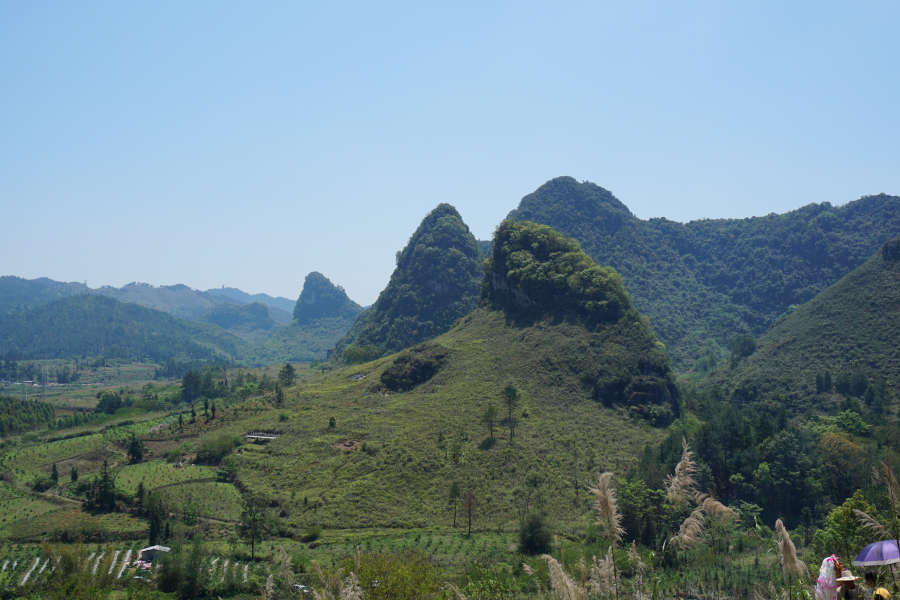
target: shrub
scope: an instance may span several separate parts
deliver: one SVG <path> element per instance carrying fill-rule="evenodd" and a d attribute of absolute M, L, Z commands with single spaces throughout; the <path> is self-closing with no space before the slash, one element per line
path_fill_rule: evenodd
<path fill-rule="evenodd" d="M 302 541 L 307 543 L 316 541 L 321 536 L 322 532 L 322 528 L 318 526 L 308 526 L 305 530 Z"/>
<path fill-rule="evenodd" d="M 442 367 L 448 354 L 448 350 L 436 344 L 422 344 L 400 355 L 381 375 L 381 381 L 389 390 L 397 392 L 410 390 L 414 387 L 431 379 Z"/>
<path fill-rule="evenodd" d="M 522 553 L 532 555 L 550 552 L 551 534 L 545 522 L 543 514 L 539 511 L 533 510 L 527 514 L 520 528 L 519 535 L 519 548 Z"/>
<path fill-rule="evenodd" d="M 197 452 L 196 462 L 202 464 L 214 465 L 218 464 L 237 447 L 241 444 L 241 438 L 236 436 L 222 436 L 217 438 L 207 439 L 202 442 Z"/>

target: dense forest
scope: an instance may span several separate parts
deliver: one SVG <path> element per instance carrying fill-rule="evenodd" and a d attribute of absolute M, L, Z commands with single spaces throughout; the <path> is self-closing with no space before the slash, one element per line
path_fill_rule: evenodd
<path fill-rule="evenodd" d="M 785 406 L 794 413 L 814 409 L 832 411 L 850 398 L 880 412 L 885 410 L 887 401 L 900 392 L 900 272 L 900 238 L 883 245 L 869 260 L 807 303 L 795 308 L 756 342 L 754 350 L 730 365 L 723 365 L 711 376 L 709 384 L 720 386 L 729 397 L 740 402 L 757 402 L 771 410 Z"/>
<path fill-rule="evenodd" d="M 456 320 L 468 314 L 476 305 L 480 288 L 482 270 L 481 263 L 482 258 L 477 242 L 455 208 L 448 204 L 440 204 L 425 217 L 404 248 L 397 253 L 396 267 L 387 285 L 371 308 L 360 315 L 361 322 L 335 346 L 339 357 L 348 346 L 377 348 L 387 355 L 432 338 L 448 330 Z"/>
<path fill-rule="evenodd" d="M 247 354 L 247 343 L 233 335 L 210 325 L 179 320 L 168 315 L 133 303 L 124 303 L 98 295 L 77 295 L 16 313 L 0 320 L 0 355 L 15 351 L 27 357 L 56 358 L 98 356 L 163 362 L 174 356 L 213 359 L 225 356 L 242 356 Z"/>
<path fill-rule="evenodd" d="M 509 218 L 547 224 L 579 241 L 587 253 L 600 264 L 612 266 L 621 274 L 636 306 L 649 316 L 679 371 L 687 371 L 708 354 L 726 356 L 734 339 L 744 333 L 758 338 L 788 308 L 808 301 L 868 259 L 883 243 L 900 235 L 900 198 L 886 195 L 869 196 L 836 208 L 827 203 L 811 204 L 786 214 L 742 219 L 700 220 L 682 224 L 661 218 L 644 221 L 634 216 L 612 193 L 589 182 L 579 183 L 571 177 L 558 177 L 523 198 Z"/>

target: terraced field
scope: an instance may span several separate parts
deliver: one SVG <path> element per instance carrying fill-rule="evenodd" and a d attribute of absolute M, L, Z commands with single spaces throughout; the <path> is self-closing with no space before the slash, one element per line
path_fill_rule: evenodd
<path fill-rule="evenodd" d="M 9 470 L 19 480 L 27 483 L 32 481 L 41 474 L 48 474 L 52 464 L 56 463 L 60 474 L 67 474 L 72 464 L 76 465 L 81 473 L 98 469 L 104 458 L 109 458 L 122 454 L 103 433 L 38 445 L 6 453 L 0 460 L 0 469 Z"/>
<path fill-rule="evenodd" d="M 22 522 L 27 522 L 50 512 L 60 510 L 59 506 L 13 488 L 4 482 L 0 482 L 0 536 L 2 536 L 11 528 Z"/>

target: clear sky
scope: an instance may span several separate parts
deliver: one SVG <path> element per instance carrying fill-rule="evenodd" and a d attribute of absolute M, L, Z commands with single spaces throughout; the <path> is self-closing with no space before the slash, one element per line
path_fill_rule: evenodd
<path fill-rule="evenodd" d="M 92 287 L 141 281 L 157 285 L 180 283 L 202 289 L 224 285 L 295 298 L 308 271 L 320 270 L 362 304 L 372 303 L 392 273 L 394 256 L 427 212 L 441 201 L 455 205 L 478 238 L 485 239 L 522 196 L 559 174 L 592 181 L 612 191 L 641 218 L 664 216 L 675 220 L 762 215 L 825 200 L 839 205 L 867 194 L 900 193 L 900 2 L 409 2 L 37 2 L 9 0 L 0 6 L 0 274 L 86 281 Z"/>

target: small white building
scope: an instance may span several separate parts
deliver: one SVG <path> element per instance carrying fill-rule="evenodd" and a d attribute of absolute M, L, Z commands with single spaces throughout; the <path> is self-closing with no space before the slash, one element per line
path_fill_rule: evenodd
<path fill-rule="evenodd" d="M 140 560 L 145 561 L 151 561 L 157 558 L 161 552 L 169 552 L 171 548 L 159 545 L 155 545 L 140 550 L 139 552 Z"/>

